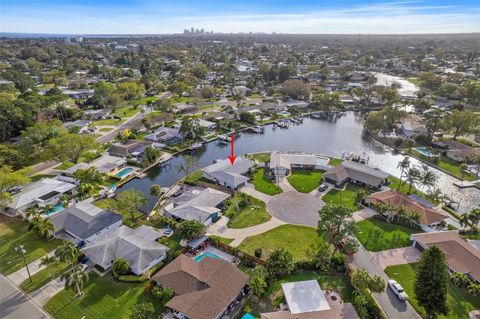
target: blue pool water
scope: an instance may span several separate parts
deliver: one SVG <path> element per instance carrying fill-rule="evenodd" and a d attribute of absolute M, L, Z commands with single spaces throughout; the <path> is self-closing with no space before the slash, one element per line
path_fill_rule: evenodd
<path fill-rule="evenodd" d="M 206 252 L 199 255 L 194 258 L 194 261 L 199 262 L 206 257 L 210 257 L 216 259 L 220 259 L 222 258 L 210 252 Z"/>
<path fill-rule="evenodd" d="M 432 155 L 429 151 L 427 147 L 419 147 L 415 148 L 416 151 L 425 156 L 430 157 Z"/>
<path fill-rule="evenodd" d="M 63 204 L 56 204 L 52 209 L 45 213 L 49 216 L 52 215 L 61 211 L 65 208 Z"/>
<path fill-rule="evenodd" d="M 249 313 L 247 313 L 243 315 L 242 318 L 243 319 L 255 319 L 255 317 Z"/>
<path fill-rule="evenodd" d="M 125 168 L 120 171 L 115 175 L 119 177 L 122 178 L 133 171 L 133 168 L 127 167 L 129 168 Z"/>

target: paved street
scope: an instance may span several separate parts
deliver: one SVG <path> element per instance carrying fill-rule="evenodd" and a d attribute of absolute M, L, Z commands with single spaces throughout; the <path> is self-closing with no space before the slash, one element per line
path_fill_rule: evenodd
<path fill-rule="evenodd" d="M 5 319 L 46 319 L 51 317 L 47 314 L 9 281 L 2 275 L 0 275 L 0 318 Z"/>
<path fill-rule="evenodd" d="M 28 273 L 25 267 L 22 267 L 17 271 L 7 276 L 7 277 L 11 282 L 17 286 L 20 286 L 21 283 L 28 278 Z M 27 265 L 29 269 L 31 275 L 33 276 L 33 275 L 46 267 L 45 265 L 41 266 L 41 258 L 40 258 Z M 48 254 L 49 256 L 53 256 L 54 255 L 54 251 L 53 251 Z"/>
<path fill-rule="evenodd" d="M 372 294 L 389 319 L 406 319 L 421 318 L 409 303 L 400 301 L 387 287 L 385 292 L 378 294 Z M 353 255 L 352 266 L 366 269 L 370 274 L 379 275 L 386 280 L 389 279 L 383 270 L 374 260 L 372 254 L 371 254 L 360 245 L 358 252 Z"/>

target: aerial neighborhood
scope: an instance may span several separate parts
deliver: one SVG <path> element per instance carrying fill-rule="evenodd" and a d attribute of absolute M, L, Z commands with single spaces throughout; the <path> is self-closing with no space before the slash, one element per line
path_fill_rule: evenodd
<path fill-rule="evenodd" d="M 0 276 L 2 289 L 9 286 L 15 294 L 0 300 L 0 318 L 266 319 L 480 318 L 480 61 L 478 34 L 378 36 L 343 36 L 215 33 L 191 28 L 180 34 L 152 36 L 104 36 L 0 37 Z"/>

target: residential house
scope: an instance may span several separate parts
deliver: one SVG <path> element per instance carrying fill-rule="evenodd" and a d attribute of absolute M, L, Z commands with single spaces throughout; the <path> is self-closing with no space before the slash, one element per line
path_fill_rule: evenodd
<path fill-rule="evenodd" d="M 76 128 L 78 129 L 78 133 L 82 134 L 87 133 L 89 132 L 89 128 L 92 122 L 89 120 L 78 120 L 74 121 L 68 122 L 63 123 L 63 127 L 70 131 Z"/>
<path fill-rule="evenodd" d="M 122 216 L 111 211 L 102 209 L 96 206 L 92 202 L 92 197 L 76 204 L 60 213 L 52 215 L 50 219 L 54 227 L 54 237 L 72 241 L 76 243 L 91 242 L 116 229 L 122 225 Z"/>
<path fill-rule="evenodd" d="M 330 168 L 327 164 L 330 158 L 314 154 L 298 152 L 272 152 L 270 156 L 270 160 L 269 164 L 270 174 L 276 178 L 276 179 L 280 179 L 288 175 L 294 169 L 309 169 L 326 170 Z"/>
<path fill-rule="evenodd" d="M 193 259 L 182 254 L 152 277 L 152 280 L 156 282 L 159 286 L 171 288 L 174 292 L 174 297 L 165 306 L 172 310 L 177 318 L 194 319 L 214 319 L 223 318 L 224 314 L 228 313 L 230 306 L 245 295 L 248 279 L 248 275 L 236 268 L 233 264 L 222 259 L 216 259 L 209 257 L 205 257 L 198 262 Z"/>
<path fill-rule="evenodd" d="M 234 119 L 235 116 L 232 114 L 227 113 L 223 112 L 211 112 L 205 116 L 205 119 L 212 119 L 217 121 L 222 120 L 230 120 Z"/>
<path fill-rule="evenodd" d="M 161 127 L 157 129 L 156 129 L 154 133 L 145 136 L 145 140 L 148 141 L 165 144 L 168 145 L 173 145 L 177 144 L 181 142 L 183 138 L 181 134 L 178 129 L 175 128 Z"/>
<path fill-rule="evenodd" d="M 476 148 L 451 140 L 443 140 L 441 145 L 447 146 L 446 147 L 446 148 L 443 152 L 444 155 L 451 159 L 455 161 L 464 161 L 465 157 L 470 156 L 468 155 L 476 154 L 480 155 L 480 148 Z"/>
<path fill-rule="evenodd" d="M 400 137 L 405 138 L 411 138 L 417 136 L 423 135 L 427 135 L 428 133 L 426 126 L 420 122 L 416 120 L 410 119 L 406 119 L 400 123 L 396 124 L 397 128 L 397 133 Z"/>
<path fill-rule="evenodd" d="M 351 161 L 343 161 L 342 163 L 330 169 L 323 174 L 325 181 L 333 184 L 337 187 L 341 187 L 348 182 L 352 182 L 366 185 L 373 188 L 378 188 L 385 183 L 389 175 L 386 173 L 378 169 L 370 167 L 366 165 Z"/>
<path fill-rule="evenodd" d="M 79 163 L 65 170 L 64 170 L 63 174 L 67 176 L 73 176 L 73 173 L 80 169 L 86 169 L 90 167 L 95 167 L 100 173 L 104 173 L 108 175 L 114 175 L 126 166 L 126 160 L 121 157 L 113 156 L 105 154 L 94 160 L 89 163 Z"/>
<path fill-rule="evenodd" d="M 169 248 L 155 241 L 162 236 L 162 232 L 149 226 L 143 225 L 135 229 L 123 225 L 116 228 L 104 236 L 85 246 L 81 251 L 93 262 L 104 270 L 108 270 L 116 259 L 125 259 L 128 263 L 132 272 L 136 275 L 141 275 L 166 258 Z"/>
<path fill-rule="evenodd" d="M 144 152 L 146 148 L 153 144 L 152 143 L 143 141 L 129 140 L 123 143 L 113 143 L 108 152 L 110 156 L 120 157 L 125 158 L 133 158 L 138 159 L 142 157 Z"/>
<path fill-rule="evenodd" d="M 218 160 L 213 164 L 208 166 L 203 169 L 204 173 L 203 176 L 208 179 L 224 187 L 231 189 L 236 189 L 244 185 L 248 181 L 248 177 L 243 175 L 247 174 L 254 165 L 253 162 L 248 159 L 242 157 L 238 157 L 232 165 L 228 159 Z"/>
<path fill-rule="evenodd" d="M 165 215 L 172 217 L 178 220 L 194 220 L 207 226 L 213 222 L 215 222 L 221 212 L 220 206 L 222 202 L 226 200 L 230 195 L 226 193 L 210 188 L 197 188 L 191 187 L 181 193 L 181 195 L 175 197 L 171 197 L 166 201 L 166 205 L 164 207 Z"/>
<path fill-rule="evenodd" d="M 480 251 L 476 249 L 476 247 L 463 238 L 455 231 L 443 231 L 441 232 L 436 232 L 416 234 L 412 234 L 411 238 L 413 242 L 413 246 L 422 251 L 432 246 L 436 246 L 444 252 L 449 271 L 462 273 L 466 275 L 475 282 L 480 283 Z"/>
<path fill-rule="evenodd" d="M 33 182 L 24 186 L 12 194 L 12 199 L 3 203 L 5 213 L 12 216 L 23 213 L 26 209 L 34 207 L 39 207 L 43 208 L 49 205 L 54 205 L 58 203 L 62 195 L 67 194 L 71 194 L 77 186 L 75 183 L 71 183 L 54 178 L 44 178 L 38 181 Z"/>
<path fill-rule="evenodd" d="M 360 318 L 353 307 L 350 303 L 341 303 L 338 297 L 335 301 L 330 298 L 329 293 L 322 290 L 319 285 L 317 280 L 308 280 L 304 281 L 285 283 L 281 284 L 283 293 L 286 301 L 286 309 L 274 312 L 264 313 L 260 314 L 262 319 L 358 319 Z"/>
<path fill-rule="evenodd" d="M 207 131 L 214 131 L 217 126 L 217 124 L 213 122 L 207 121 L 209 120 L 199 119 L 199 125 Z"/>
<path fill-rule="evenodd" d="M 365 200 L 368 205 L 389 204 L 396 208 L 403 207 L 408 215 L 415 211 L 420 215 L 419 226 L 421 226 L 424 231 L 433 231 L 429 226 L 430 226 L 448 218 L 448 216 L 439 210 L 433 208 L 422 200 L 418 199 L 413 196 L 407 196 L 395 190 L 391 189 L 369 195 Z"/>

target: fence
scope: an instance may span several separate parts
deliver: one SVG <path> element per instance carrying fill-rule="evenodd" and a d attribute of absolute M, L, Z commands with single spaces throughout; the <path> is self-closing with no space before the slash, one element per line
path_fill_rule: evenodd
<path fill-rule="evenodd" d="M 265 261 L 261 259 L 246 253 L 228 245 L 220 242 L 216 242 L 215 244 L 214 242 L 214 246 L 228 253 L 236 256 L 244 261 L 248 261 L 254 263 L 258 265 L 266 266 L 267 265 Z M 241 252 L 241 254 L 238 253 Z"/>

